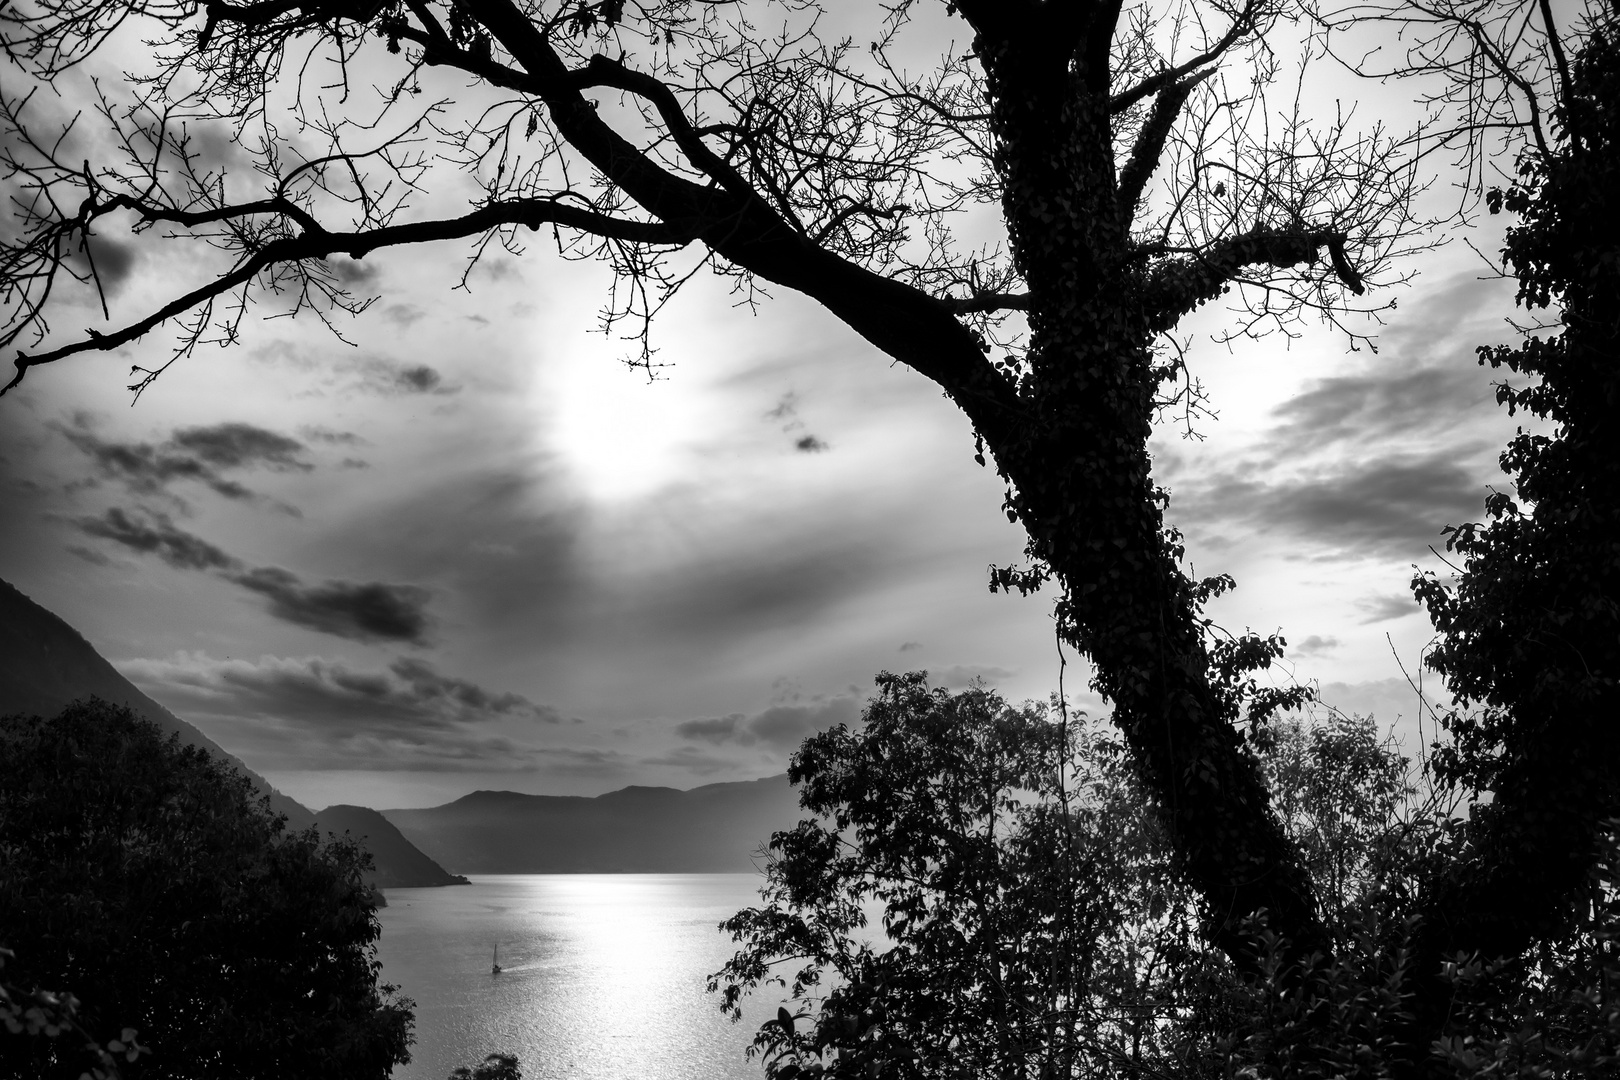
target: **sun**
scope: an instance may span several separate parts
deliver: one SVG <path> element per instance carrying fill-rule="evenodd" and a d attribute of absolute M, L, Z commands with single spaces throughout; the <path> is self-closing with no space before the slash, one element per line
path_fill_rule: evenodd
<path fill-rule="evenodd" d="M 633 368 L 611 354 L 610 344 L 598 340 L 579 343 L 585 346 L 548 355 L 540 365 L 535 382 L 535 408 L 540 418 L 538 434 L 549 456 L 558 461 L 588 501 L 601 504 L 620 504 L 645 499 L 681 481 L 691 470 L 700 405 L 693 400 L 695 389 L 674 378 L 650 379 L 644 370 Z"/>

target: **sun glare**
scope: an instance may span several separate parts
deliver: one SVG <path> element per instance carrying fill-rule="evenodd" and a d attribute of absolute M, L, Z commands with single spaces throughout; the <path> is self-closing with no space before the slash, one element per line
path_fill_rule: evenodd
<path fill-rule="evenodd" d="M 538 434 L 548 452 L 560 460 L 583 494 L 593 502 L 618 503 L 646 497 L 682 478 L 690 462 L 696 410 L 691 387 L 669 379 L 649 381 L 644 373 L 627 367 L 594 341 L 595 348 L 568 350 L 566 355 L 549 355 L 543 360 L 536 383 L 536 411 L 543 417 Z"/>

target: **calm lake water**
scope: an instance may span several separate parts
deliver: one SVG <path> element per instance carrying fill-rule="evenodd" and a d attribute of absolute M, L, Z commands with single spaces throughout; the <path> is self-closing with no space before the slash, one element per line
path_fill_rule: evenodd
<path fill-rule="evenodd" d="M 478 1063 L 488 1052 L 516 1053 L 526 1080 L 763 1080 L 763 1066 L 743 1053 L 761 1019 L 774 1013 L 776 1001 L 760 1001 L 740 1025 L 729 1024 L 705 989 L 707 976 L 729 959 L 736 947 L 715 926 L 740 909 L 757 904 L 758 874 L 663 875 L 492 875 L 475 877 L 471 886 L 387 890 L 388 907 L 378 911 L 383 930 L 379 948 L 384 981 L 398 984 L 416 1003 L 416 1038 L 411 1063 L 394 1070 L 395 1080 L 444 1080 L 456 1066 Z M 498 944 L 502 974 L 490 974 L 492 948 Z"/>

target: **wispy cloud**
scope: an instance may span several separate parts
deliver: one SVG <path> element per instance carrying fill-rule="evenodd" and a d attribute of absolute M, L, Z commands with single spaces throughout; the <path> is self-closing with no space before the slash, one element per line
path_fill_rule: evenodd
<path fill-rule="evenodd" d="M 1364 625 L 1397 619 L 1419 614 L 1422 610 L 1411 594 L 1390 594 L 1382 596 L 1366 598 L 1356 602 L 1356 607 L 1365 615 L 1360 621 Z"/>
<path fill-rule="evenodd" d="M 153 555 L 175 569 L 210 572 L 268 600 L 268 613 L 286 623 L 357 641 L 426 644 L 432 622 L 427 612 L 430 592 L 416 585 L 330 580 L 318 585 L 306 584 L 298 575 L 280 567 L 253 567 L 212 543 L 175 525 L 168 516 L 151 510 L 134 512 L 115 506 L 98 517 L 82 517 L 76 523 L 81 532 L 140 554 Z"/>
<path fill-rule="evenodd" d="M 444 396 L 458 393 L 460 388 L 446 384 L 442 375 L 436 368 L 424 363 L 404 363 L 391 359 L 374 357 L 356 364 L 358 379 L 354 388 L 362 391 L 386 396 L 419 394 Z"/>
<path fill-rule="evenodd" d="M 729 744 L 745 747 L 758 746 L 777 753 L 792 752 L 808 736 L 840 724 L 854 723 L 859 713 L 859 703 L 853 694 L 802 701 L 776 703 L 753 715 L 733 714 L 722 717 L 689 721 L 676 725 L 675 732 L 685 740 L 718 746 Z"/>
<path fill-rule="evenodd" d="M 425 645 L 430 622 L 426 609 L 431 594 L 424 587 L 372 582 L 328 581 L 319 585 L 308 585 L 292 572 L 277 567 L 260 567 L 226 575 L 230 581 L 269 600 L 269 613 L 294 625 L 358 641 L 395 641 Z"/>
<path fill-rule="evenodd" d="M 401 658 L 380 670 L 364 670 L 322 658 L 221 659 L 184 652 L 168 660 L 134 660 L 120 665 L 127 678 L 175 710 L 197 718 L 257 767 L 318 770 L 349 769 L 483 772 L 532 769 L 556 755 L 512 734 L 514 724 L 521 733 L 525 722 L 551 726 L 560 719 L 556 711 L 515 693 L 492 691 L 468 680 L 443 674 L 422 659 Z"/>
<path fill-rule="evenodd" d="M 1414 557 L 1438 540 L 1445 525 L 1479 517 L 1486 489 L 1476 473 L 1458 461 L 1458 449 L 1447 447 L 1419 456 L 1395 455 L 1363 460 L 1325 461 L 1291 474 L 1267 465 L 1221 471 L 1174 503 L 1179 514 L 1202 525 L 1248 533 L 1284 534 L 1306 542 L 1319 557 Z"/>
<path fill-rule="evenodd" d="M 187 570 L 214 570 L 235 571 L 241 569 L 240 561 L 209 542 L 175 526 L 166 515 L 150 512 L 141 519 L 118 507 L 112 507 L 99 518 L 87 517 L 78 519 L 77 525 L 84 534 L 110 541 L 137 553 L 154 555 L 173 568 Z"/>
<path fill-rule="evenodd" d="M 120 483 L 132 493 L 146 496 L 165 495 L 185 505 L 170 489 L 179 481 L 201 484 L 227 499 L 251 502 L 262 497 L 239 482 L 222 474 L 234 470 L 263 469 L 275 472 L 309 472 L 315 467 L 305 456 L 305 444 L 279 433 L 241 422 L 176 429 L 168 439 L 158 443 L 104 439 L 96 430 L 94 421 L 81 413 L 71 423 L 53 425 L 75 447 L 89 458 L 100 478 Z"/>

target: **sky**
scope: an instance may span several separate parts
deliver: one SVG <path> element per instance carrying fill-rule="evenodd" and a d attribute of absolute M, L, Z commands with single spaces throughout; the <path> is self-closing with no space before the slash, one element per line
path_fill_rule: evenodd
<path fill-rule="evenodd" d="M 658 379 L 622 363 L 635 345 L 599 332 L 596 315 L 611 280 L 605 266 L 562 262 L 546 250 L 488 255 L 462 281 L 467 244 L 377 253 L 341 269 L 380 301 L 330 334 L 316 319 L 248 319 L 238 346 L 199 349 L 131 405 L 129 367 L 162 357 L 163 335 L 116 355 L 89 355 L 38 369 L 0 403 L 0 575 L 69 622 L 134 683 L 306 805 L 431 806 L 479 789 L 591 795 L 636 783 L 684 787 L 777 774 L 805 734 L 856 718 L 878 672 L 927 669 L 936 685 L 959 688 L 978 677 L 1016 702 L 1064 689 L 1080 708 L 1107 710 L 1087 689 L 1084 666 L 1053 640 L 1050 597 L 991 596 L 987 567 L 1019 561 L 1024 536 L 1001 512 L 1002 484 L 976 461 L 968 422 L 928 381 L 890 362 L 813 304 L 785 293 L 750 311 L 720 282 L 699 278 L 658 321 Z M 1463 242 L 1417 257 L 1372 351 L 1327 328 L 1225 348 L 1208 340 L 1231 316 L 1208 308 L 1184 325 L 1215 412 L 1190 439 L 1170 423 L 1154 438 L 1155 465 L 1197 574 L 1232 573 L 1239 588 L 1211 608 L 1222 627 L 1285 635 L 1289 658 L 1270 678 L 1318 684 L 1324 702 L 1374 717 L 1416 747 L 1417 681 L 1431 629 L 1406 587 L 1415 567 L 1438 568 L 1445 524 L 1477 519 L 1513 421 L 1494 404 L 1493 374 L 1474 363 L 1474 346 L 1508 340 L 1512 293 Z M 146 247 L 114 261 L 114 312 L 143 310 L 185 269 L 174 256 Z M 1500 243 L 1486 226 L 1469 237 L 1485 252 Z"/>

